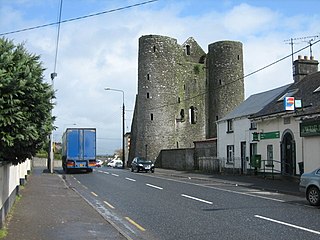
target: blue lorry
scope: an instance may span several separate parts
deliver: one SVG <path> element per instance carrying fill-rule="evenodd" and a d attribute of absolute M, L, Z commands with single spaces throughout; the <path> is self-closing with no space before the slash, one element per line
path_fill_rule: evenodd
<path fill-rule="evenodd" d="M 88 172 L 92 172 L 94 167 L 96 166 L 96 128 L 67 128 L 63 135 L 62 140 L 62 165 L 65 172 L 68 173 L 72 170 L 85 170 Z"/>

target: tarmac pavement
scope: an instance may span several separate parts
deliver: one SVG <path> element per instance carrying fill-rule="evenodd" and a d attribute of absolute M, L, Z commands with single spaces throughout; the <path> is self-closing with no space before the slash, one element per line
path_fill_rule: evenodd
<path fill-rule="evenodd" d="M 22 196 L 21 200 L 17 202 L 11 219 L 8 224 L 8 234 L 5 240 L 32 240 L 75 239 L 79 240 L 84 239 L 128 239 L 107 221 L 75 191 L 68 187 L 63 179 L 63 175 L 57 173 L 51 174 L 42 170 L 45 168 L 37 166 L 33 170 L 25 187 L 19 192 Z M 179 171 L 163 169 L 155 169 L 155 175 L 166 177 L 173 178 L 221 183 L 288 194 L 298 196 L 304 196 L 299 190 L 299 180 L 276 179 L 264 178 L 260 176 L 251 176 L 220 174 L 207 174 L 183 171 Z"/>
<path fill-rule="evenodd" d="M 33 169 L 32 174 L 28 179 L 26 186 L 20 192 L 22 197 L 15 206 L 12 217 L 7 226 L 8 234 L 4 239 L 9 240 L 54 240 L 58 239 L 71 240 L 75 239 L 79 240 L 84 239 L 110 239 L 121 240 L 126 238 L 122 235 L 81 197 L 77 193 L 67 186 L 63 180 L 62 176 L 56 173 L 52 174 L 43 172 L 43 167 L 37 167 Z"/>

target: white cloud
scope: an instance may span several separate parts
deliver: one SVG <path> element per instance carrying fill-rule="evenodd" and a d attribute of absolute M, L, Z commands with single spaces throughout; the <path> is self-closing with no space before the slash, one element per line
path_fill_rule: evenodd
<path fill-rule="evenodd" d="M 246 4 L 232 5 L 233 1 L 224 1 L 225 10 L 221 11 L 215 8 L 207 9 L 202 15 L 190 14 L 185 9 L 191 10 L 198 1 L 177 2 L 164 1 L 164 6 L 156 10 L 154 6 L 139 8 L 116 12 L 82 20 L 61 24 L 57 68 L 58 77 L 54 80 L 57 91 L 57 105 L 54 110 L 54 114 L 58 117 L 56 123 L 59 128 L 54 136 L 59 139 L 65 127 L 72 127 L 75 122 L 80 127 L 97 127 L 98 135 L 98 153 L 112 153 L 114 149 L 121 148 L 121 117 L 122 97 L 121 93 L 105 91 L 104 87 L 108 87 L 125 90 L 126 109 L 133 110 L 137 85 L 138 38 L 143 35 L 152 34 L 166 35 L 177 39 L 179 43 L 183 43 L 190 36 L 194 37 L 206 52 L 209 43 L 225 39 L 242 41 L 244 49 L 245 75 L 267 65 L 280 58 L 291 53 L 290 46 L 283 41 L 295 37 L 319 34 L 319 14 L 314 14 L 310 16 L 304 14 L 285 16 L 285 9 L 277 10 L 265 7 L 259 7 Z M 50 74 L 53 70 L 57 26 L 54 26 L 7 36 L 14 38 L 17 43 L 26 40 L 29 51 L 41 55 L 44 65 L 47 69 L 46 74 L 47 81 L 50 82 Z M 292 82 L 291 65 L 291 58 L 251 76 L 245 79 L 246 96 L 259 92 L 264 91 Z M 43 24 L 43 12 L 39 18 L 27 16 L 22 7 L 18 10 L 7 7 L 0 7 L 1 18 L 0 29 L 18 29 L 23 26 L 31 26 Z M 127 111 L 126 116 L 126 129 L 130 130 L 132 111 Z M 320 56 L 319 45 L 313 47 L 316 56 Z M 293 46 L 298 49 L 307 43 Z M 309 54 L 307 49 L 302 55 Z M 52 1 L 48 7 L 54 6 Z"/>

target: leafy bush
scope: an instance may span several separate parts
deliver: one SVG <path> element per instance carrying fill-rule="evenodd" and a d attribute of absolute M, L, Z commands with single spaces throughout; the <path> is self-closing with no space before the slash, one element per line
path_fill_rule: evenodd
<path fill-rule="evenodd" d="M 0 38 L 0 161 L 8 161 L 17 164 L 25 161 L 26 158 L 31 158 L 42 146 L 48 139 L 49 134 L 53 129 L 53 118 L 50 113 L 53 107 L 52 100 L 54 93 L 51 87 L 48 83 L 43 82 L 43 74 L 44 70 L 40 61 L 40 57 L 32 54 L 28 53 L 23 44 L 15 46 L 13 42 L 4 38 Z"/>

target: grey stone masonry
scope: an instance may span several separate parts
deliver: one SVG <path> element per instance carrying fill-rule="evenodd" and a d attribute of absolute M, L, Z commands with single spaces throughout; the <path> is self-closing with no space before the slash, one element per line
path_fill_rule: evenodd
<path fill-rule="evenodd" d="M 207 55 L 192 37 L 188 38 L 182 45 L 178 44 L 176 39 L 170 37 L 157 35 L 146 35 L 139 38 L 138 71 L 138 92 L 136 96 L 136 102 L 131 130 L 131 142 L 129 156 L 129 164 L 135 156 L 145 157 L 154 161 L 162 149 L 190 148 L 194 146 L 194 141 L 199 141 L 216 136 L 215 120 L 222 117 L 241 103 L 244 99 L 243 68 L 243 55 L 241 42 L 223 41 L 215 43 L 209 45 L 209 51 Z"/>

